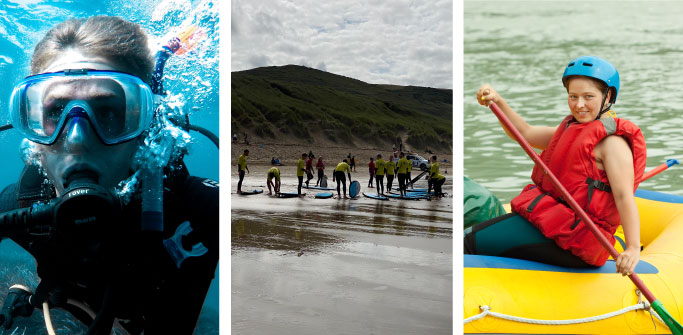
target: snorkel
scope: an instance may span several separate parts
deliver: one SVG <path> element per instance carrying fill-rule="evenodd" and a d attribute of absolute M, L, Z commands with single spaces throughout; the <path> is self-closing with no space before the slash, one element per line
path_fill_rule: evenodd
<path fill-rule="evenodd" d="M 163 170 L 170 158 L 170 154 L 162 147 L 161 154 L 154 155 L 157 157 L 147 157 L 146 162 L 141 168 L 142 200 L 141 227 L 143 231 L 156 232 L 163 232 Z M 167 44 L 162 46 L 157 52 L 155 58 L 155 66 L 152 78 L 152 92 L 155 96 L 155 102 L 159 103 L 165 94 L 163 87 L 163 71 L 166 63 L 171 56 L 175 54 L 183 54 L 196 45 L 203 36 L 200 29 L 198 31 L 196 26 L 190 26 L 177 36 L 172 38 Z M 162 146 L 163 143 L 155 143 L 148 137 L 145 141 L 147 146 Z M 163 136 L 157 136 L 161 142 L 163 142 Z M 161 117 L 157 112 L 157 118 Z"/>

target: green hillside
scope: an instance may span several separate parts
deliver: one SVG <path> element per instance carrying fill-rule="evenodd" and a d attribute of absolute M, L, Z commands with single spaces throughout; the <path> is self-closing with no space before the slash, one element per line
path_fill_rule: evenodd
<path fill-rule="evenodd" d="M 331 142 L 346 143 L 362 142 L 380 145 L 393 143 L 399 134 L 404 142 L 415 148 L 452 148 L 452 90 L 408 86 L 374 85 L 350 78 L 301 66 L 288 65 L 279 67 L 265 67 L 232 73 L 231 83 L 232 89 L 232 133 L 244 132 L 262 139 L 295 138 L 308 141 L 321 135 Z"/>

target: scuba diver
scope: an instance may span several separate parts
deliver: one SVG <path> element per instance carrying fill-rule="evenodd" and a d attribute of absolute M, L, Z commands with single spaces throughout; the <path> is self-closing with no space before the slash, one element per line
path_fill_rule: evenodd
<path fill-rule="evenodd" d="M 39 284 L 33 289 L 20 285 L 11 286 L 0 314 L 0 324 L 7 330 L 18 317 L 29 317 L 35 309 L 62 308 L 88 326 L 88 334 L 110 334 L 114 326 L 131 334 L 192 334 L 218 263 L 218 184 L 213 180 L 191 176 L 182 161 L 182 153 L 156 165 L 150 157 L 138 154 L 153 145 L 150 130 L 161 115 L 155 109 L 155 96 L 159 92 L 164 61 L 178 48 L 178 40 L 166 46 L 157 55 L 156 65 L 148 46 L 147 36 L 139 25 L 117 17 L 98 16 L 87 19 L 71 19 L 54 26 L 36 46 L 31 61 L 31 74 L 15 87 L 9 104 L 12 124 L 30 143 L 36 154 L 36 162 L 28 160 L 17 183 L 5 187 L 0 196 L 0 237 L 12 239 L 36 259 Z M 132 177 L 139 181 L 135 191 L 125 197 L 112 190 L 123 181 Z"/>

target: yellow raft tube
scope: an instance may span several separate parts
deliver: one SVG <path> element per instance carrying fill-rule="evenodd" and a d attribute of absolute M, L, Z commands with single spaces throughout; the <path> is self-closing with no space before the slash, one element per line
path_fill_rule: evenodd
<path fill-rule="evenodd" d="M 610 260 L 601 268 L 573 269 L 520 260 L 492 256 L 464 255 L 464 333 L 585 334 L 672 334 L 666 325 L 637 304 L 647 300 L 638 296 L 635 285 L 627 278 L 617 274 L 614 261 Z M 680 324 L 683 320 L 683 197 L 651 191 L 637 190 L 636 196 L 641 222 L 641 241 L 644 245 L 636 271 L 647 287 Z M 508 320 L 508 316 L 546 321 L 550 324 L 526 323 L 530 320 Z M 586 320 L 592 317 L 610 315 L 620 310 L 622 314 L 599 320 Z M 486 305 L 491 312 L 504 314 L 500 317 L 484 313 Z M 562 324 L 567 320 L 578 320 L 582 323 Z"/>

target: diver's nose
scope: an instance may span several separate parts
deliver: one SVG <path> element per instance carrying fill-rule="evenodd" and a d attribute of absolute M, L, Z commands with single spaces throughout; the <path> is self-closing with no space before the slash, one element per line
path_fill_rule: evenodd
<path fill-rule="evenodd" d="M 64 128 L 64 141 L 65 149 L 69 152 L 81 152 L 86 150 L 89 143 L 93 141 L 99 141 L 87 117 L 83 116 L 73 116 L 67 120 L 67 124 Z"/>

